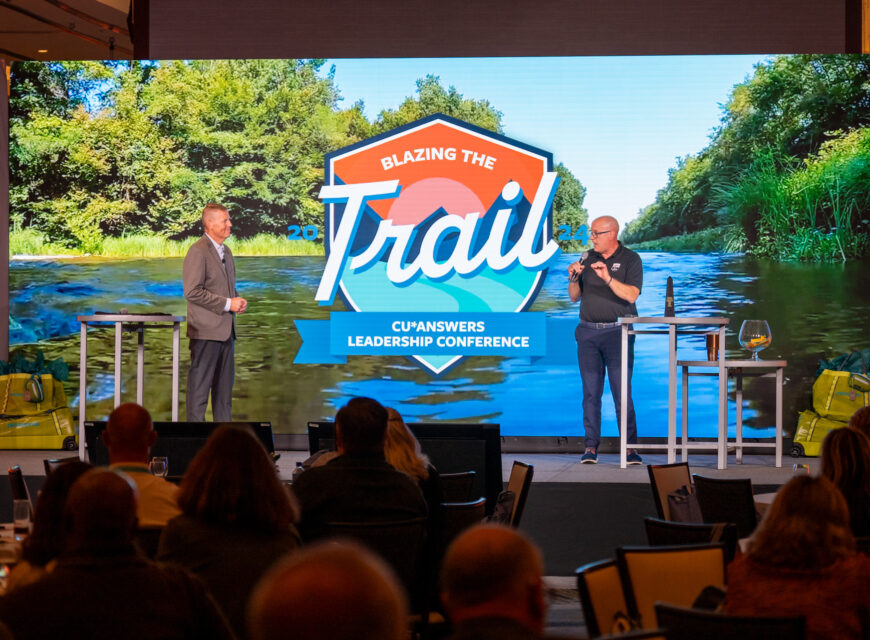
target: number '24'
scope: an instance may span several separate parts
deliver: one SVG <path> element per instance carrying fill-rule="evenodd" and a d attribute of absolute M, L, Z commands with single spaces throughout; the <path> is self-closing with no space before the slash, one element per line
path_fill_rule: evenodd
<path fill-rule="evenodd" d="M 559 225 L 556 238 L 558 242 L 565 242 L 571 240 L 580 242 L 585 245 L 589 240 L 587 225 L 581 225 L 572 235 L 572 227 L 569 225 Z"/>

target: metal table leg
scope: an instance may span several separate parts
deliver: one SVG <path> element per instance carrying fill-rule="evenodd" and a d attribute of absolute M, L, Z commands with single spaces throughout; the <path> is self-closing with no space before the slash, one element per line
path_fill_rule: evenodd
<path fill-rule="evenodd" d="M 79 397 L 79 413 L 78 426 L 79 448 L 79 459 L 85 461 L 85 431 L 84 424 L 86 417 L 87 365 L 87 322 L 81 322 L 80 337 L 80 374 Z"/>
<path fill-rule="evenodd" d="M 628 325 L 623 323 L 622 328 L 621 352 L 620 401 L 620 423 L 619 427 L 620 435 L 620 468 L 627 468 L 627 428 L 628 362 Z"/>
<path fill-rule="evenodd" d="M 143 398 L 144 376 L 144 323 L 139 323 L 137 330 L 138 345 L 137 346 L 137 404 L 144 406 Z"/>
<path fill-rule="evenodd" d="M 122 322 L 115 322 L 115 345 L 114 378 L 114 407 L 121 405 L 121 377 L 122 355 Z"/>
<path fill-rule="evenodd" d="M 179 387 L 179 356 L 180 334 L 180 322 L 173 323 L 173 345 L 172 368 L 172 400 L 171 413 L 173 422 L 178 421 Z"/>

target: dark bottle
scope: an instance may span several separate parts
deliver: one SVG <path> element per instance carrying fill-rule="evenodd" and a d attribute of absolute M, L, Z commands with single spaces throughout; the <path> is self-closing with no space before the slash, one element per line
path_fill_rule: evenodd
<path fill-rule="evenodd" d="M 669 276 L 667 279 L 665 308 L 664 315 L 666 317 L 674 317 L 675 315 L 673 284 L 673 279 Z"/>

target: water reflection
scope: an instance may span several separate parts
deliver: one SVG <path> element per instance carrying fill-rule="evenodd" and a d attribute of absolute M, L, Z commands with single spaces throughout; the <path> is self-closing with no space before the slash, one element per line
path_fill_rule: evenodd
<path fill-rule="evenodd" d="M 277 433 L 304 433 L 307 421 L 328 418 L 352 395 L 371 395 L 396 408 L 412 421 L 487 421 L 500 423 L 504 435 L 581 435 L 580 386 L 576 365 L 545 366 L 514 358 L 478 357 L 465 360 L 440 378 L 434 378 L 404 357 L 351 357 L 345 365 L 293 365 L 293 359 L 301 343 L 292 319 L 326 319 L 330 310 L 345 310 L 341 302 L 326 308 L 313 301 L 324 263 L 322 258 L 242 257 L 237 258 L 238 288 L 249 301 L 249 312 L 239 318 L 234 416 L 243 420 L 271 420 Z M 831 265 L 776 264 L 733 255 L 644 253 L 645 283 L 637 305 L 641 315 L 662 316 L 666 277 L 674 277 L 676 313 L 683 316 L 723 316 L 731 319 L 726 339 L 727 358 L 747 357 L 737 342 L 737 331 L 745 318 L 764 318 L 770 323 L 774 340 L 762 357 L 788 360 L 784 393 L 784 422 L 787 432 L 793 429 L 798 411 L 811 407 L 811 387 L 818 359 L 867 346 L 870 311 L 870 273 L 865 264 Z M 70 398 L 78 391 L 78 314 L 107 311 L 186 313 L 180 281 L 182 259 L 79 260 L 10 263 L 11 344 L 38 343 L 50 358 L 61 356 L 74 368 L 66 389 Z M 633 385 L 641 435 L 665 435 L 667 419 L 666 336 L 638 336 Z M 146 402 L 158 420 L 170 419 L 171 331 L 150 329 L 146 336 Z M 104 418 L 112 408 L 111 388 L 99 374 L 112 372 L 113 333 L 93 333 L 89 343 L 88 418 Z M 744 412 L 745 436 L 771 435 L 774 416 L 772 381 L 747 381 Z M 568 328 L 578 312 L 567 296 L 565 270 L 575 256 L 563 256 L 548 277 L 532 309 L 565 319 Z M 691 380 L 691 435 L 714 436 L 716 427 L 716 378 Z M 123 364 L 125 399 L 135 397 L 134 336 L 129 335 Z M 680 359 L 704 359 L 703 335 L 680 337 Z M 617 435 L 612 402 L 606 390 L 603 402 L 604 435 Z M 188 352 L 182 344 L 182 371 L 187 370 Z M 728 408 L 733 430 L 733 394 Z"/>

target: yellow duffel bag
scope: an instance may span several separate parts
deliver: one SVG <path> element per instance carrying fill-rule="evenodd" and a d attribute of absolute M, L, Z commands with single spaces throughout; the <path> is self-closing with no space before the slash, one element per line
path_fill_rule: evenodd
<path fill-rule="evenodd" d="M 819 456 L 822 442 L 830 431 L 848 426 L 848 421 L 839 421 L 822 417 L 812 411 L 804 411 L 799 414 L 798 423 L 793 442 L 792 456 L 797 457 L 803 455 L 813 457 Z"/>
<path fill-rule="evenodd" d="M 6 450 L 15 449 L 55 449 L 74 450 L 78 448 L 72 415 L 69 407 L 62 407 L 37 415 L 28 415 L 0 418 L 0 449 Z"/>
<path fill-rule="evenodd" d="M 66 401 L 62 383 L 49 374 L 12 373 L 0 376 L 0 416 L 10 416 L 37 415 L 66 405 Z"/>
<path fill-rule="evenodd" d="M 848 421 L 857 410 L 870 405 L 870 378 L 865 374 L 846 371 L 824 370 L 815 381 L 813 387 L 813 406 L 816 413 L 821 417 L 835 420 Z"/>

